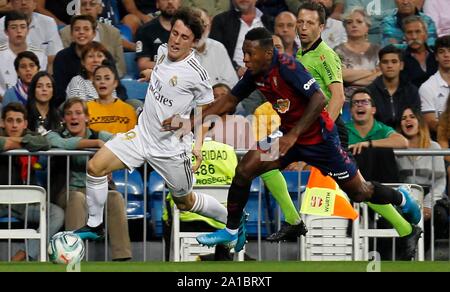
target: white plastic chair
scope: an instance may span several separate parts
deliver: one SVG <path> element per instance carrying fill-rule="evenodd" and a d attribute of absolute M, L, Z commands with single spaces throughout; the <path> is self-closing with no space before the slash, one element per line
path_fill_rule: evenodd
<path fill-rule="evenodd" d="M 40 261 L 45 262 L 46 260 L 46 228 L 47 230 L 46 221 L 46 193 L 45 189 L 39 186 L 25 185 L 0 185 L 0 204 L 23 204 L 40 203 L 40 218 L 39 231 L 34 229 L 12 229 L 0 230 L 0 238 L 5 239 L 40 239 Z"/>
<path fill-rule="evenodd" d="M 400 237 L 395 229 L 377 229 L 369 228 L 369 222 L 368 207 L 365 203 L 360 205 L 355 204 L 358 212 L 362 216 L 353 222 L 354 259 L 357 260 L 369 260 L 369 238 L 395 238 Z M 422 187 L 416 184 L 408 184 L 411 189 L 411 194 L 419 203 L 422 213 L 422 218 L 418 225 L 424 231 L 423 212 L 423 203 L 424 191 Z M 419 261 L 424 261 L 424 240 L 423 233 L 418 242 L 417 249 L 417 255 L 416 259 Z M 385 183 L 384 185 L 396 188 L 406 184 L 400 183 Z M 362 241 L 362 255 L 357 243 Z M 362 212 L 361 212 L 357 209 L 362 209 Z"/>
<path fill-rule="evenodd" d="M 182 232 L 180 229 L 180 212 L 174 204 L 173 212 L 172 235 L 172 244 L 171 244 L 173 251 L 173 259 L 175 262 L 182 261 L 194 261 L 197 255 L 208 254 L 216 250 L 208 247 L 204 247 L 197 243 L 195 237 L 205 232 Z M 214 197 L 222 203 L 225 203 L 227 200 L 229 185 L 219 186 L 194 186 L 194 191 L 197 190 Z M 244 260 L 245 246 L 244 249 L 237 254 L 237 257 L 235 253 L 235 260 L 242 261 Z"/>

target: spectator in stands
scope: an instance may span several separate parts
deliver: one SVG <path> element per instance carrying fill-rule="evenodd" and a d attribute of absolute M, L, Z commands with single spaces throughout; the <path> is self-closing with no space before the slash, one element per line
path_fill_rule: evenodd
<path fill-rule="evenodd" d="M 17 75 L 17 82 L 15 86 L 8 89 L 5 94 L 3 101 L 3 106 L 5 106 L 11 102 L 20 102 L 26 106 L 28 99 L 28 93 L 30 84 L 34 76 L 40 69 L 40 65 L 38 57 L 32 52 L 28 51 L 23 52 L 19 53 L 14 61 L 14 67 L 16 71 Z"/>
<path fill-rule="evenodd" d="M 159 1 L 150 0 L 122 0 L 122 4 L 126 13 L 126 15 L 122 19 L 122 23 L 130 28 L 134 37 L 139 27 L 149 22 L 154 19 L 154 12 L 156 12 L 157 8 L 159 9 L 157 2 L 155 6 L 155 2 Z"/>
<path fill-rule="evenodd" d="M 48 150 L 50 146 L 46 138 L 38 134 L 27 129 L 27 112 L 24 106 L 20 103 L 13 102 L 4 107 L 2 113 L 2 117 L 4 128 L 0 128 L 0 152 L 16 149 L 24 148 L 30 152 Z M 35 184 L 34 175 L 34 167 L 30 166 L 31 173 L 28 172 L 29 156 L 12 156 L 11 172 L 9 169 L 9 156 L 0 156 L 0 184 L 4 185 L 11 184 Z M 28 223 L 39 223 L 40 207 L 34 204 L 28 206 L 28 213 L 26 214 L 24 205 L 12 205 L 12 216 L 24 220 L 28 217 Z M 64 221 L 64 211 L 56 205 L 50 204 L 48 225 L 49 227 L 48 236 L 49 238 L 59 231 Z M 39 240 L 31 240 L 28 247 L 28 259 L 37 260 L 39 255 Z M 24 246 L 21 247 L 12 258 L 13 261 L 24 261 L 27 257 Z M 0 207 L 0 216 L 7 216 L 8 210 L 7 205 Z M 33 156 L 29 158 L 31 163 L 36 161 Z M 12 176 L 9 182 L 9 172 Z"/>
<path fill-rule="evenodd" d="M 424 2 L 423 11 L 424 13 L 432 18 L 436 26 L 437 30 L 438 37 L 450 34 L 450 16 L 448 12 L 450 9 L 450 2 L 445 0 L 429 0 Z"/>
<path fill-rule="evenodd" d="M 201 38 L 196 45 L 196 58 L 207 71 L 212 85 L 219 83 L 224 83 L 231 87 L 233 87 L 238 81 L 237 75 L 225 48 L 221 43 L 208 37 L 211 29 L 211 21 L 205 10 L 196 8 L 195 10 L 199 17 L 203 23 L 204 31 Z"/>
<path fill-rule="evenodd" d="M 384 18 L 392 14 L 392 12 L 396 7 L 395 1 L 384 1 L 362 0 L 345 0 L 345 12 L 347 13 L 357 6 L 365 10 L 367 15 L 371 18 L 371 25 L 369 29 L 368 37 L 370 42 L 374 44 L 380 44 L 381 40 L 381 23 Z"/>
<path fill-rule="evenodd" d="M 14 65 L 14 61 L 19 53 L 26 51 L 29 51 L 35 53 L 39 60 L 39 64 L 43 69 L 47 68 L 47 57 L 44 52 L 40 49 L 31 45 L 28 45 L 26 41 L 26 37 L 28 33 L 29 24 L 26 15 L 22 13 L 14 11 L 5 16 L 4 26 L 5 32 L 8 37 L 8 42 L 0 46 L 0 60 L 2 60 L 2 65 L 0 69 L 0 100 L 2 99 L 7 89 L 14 86 L 17 82 L 17 74 Z"/>
<path fill-rule="evenodd" d="M 427 42 L 428 46 L 432 47 L 437 37 L 435 24 L 431 18 L 418 10 L 415 3 L 415 0 L 395 0 L 395 2 L 398 10 L 394 10 L 392 14 L 383 19 L 381 24 L 382 34 L 382 46 L 385 46 L 389 44 L 393 44 L 397 47 L 403 49 L 407 47 L 404 37 L 404 32 L 402 26 L 402 21 L 407 17 L 412 15 L 416 15 L 422 18 L 427 25 L 428 33 L 428 37 Z"/>
<path fill-rule="evenodd" d="M 11 2 L 10 4 L 9 0 L 0 0 L 0 14 L 2 18 L 6 13 L 7 13 L 11 11 L 12 9 Z"/>
<path fill-rule="evenodd" d="M 352 120 L 346 124 L 349 134 L 349 148 L 354 155 L 360 154 L 363 149 L 372 147 L 389 148 L 408 148 L 408 142 L 405 137 L 396 132 L 394 129 L 376 120 L 374 116 L 377 109 L 374 104 L 370 95 L 370 92 L 363 88 L 355 90 L 350 100 L 351 104 L 351 108 Z"/>
<path fill-rule="evenodd" d="M 297 23 L 297 28 L 300 38 L 302 49 L 298 51 L 296 58 L 301 62 L 314 78 L 323 92 L 327 100 L 327 110 L 331 117 L 336 123 L 343 148 L 346 149 L 348 142 L 347 131 L 340 114 L 345 100 L 342 75 L 341 62 L 339 56 L 321 39 L 321 33 L 325 25 L 326 17 L 325 9 L 322 5 L 312 2 L 306 2 L 299 7 Z"/>
<path fill-rule="evenodd" d="M 250 130 L 252 130 L 250 121 L 246 118 L 244 116 L 230 113 L 223 117 L 223 121 L 222 126 L 216 125 L 211 131 L 211 136 L 213 140 L 222 143 L 227 144 L 231 146 L 235 149 L 250 149 L 254 145 L 255 141 L 254 137 Z M 218 83 L 213 86 L 213 92 L 215 100 L 222 98 L 226 98 L 229 93 L 231 92 L 231 88 L 226 84 L 222 83 Z"/>
<path fill-rule="evenodd" d="M 213 18 L 211 29 L 210 37 L 222 43 L 225 47 L 236 71 L 239 78 L 242 77 L 246 70 L 243 60 L 242 46 L 244 41 L 245 34 L 251 29 L 257 27 L 265 27 L 272 31 L 273 26 L 269 17 L 263 14 L 256 6 L 256 0 L 245 1 L 243 0 L 232 0 L 233 7 L 227 11 L 219 14 Z"/>
<path fill-rule="evenodd" d="M 58 33 L 57 25 L 52 18 L 33 11 L 36 9 L 36 0 L 29 0 L 25 1 L 21 0 L 10 0 L 13 10 L 13 11 L 20 12 L 26 15 L 29 29 L 26 40 L 29 45 L 41 49 L 48 58 L 48 68 L 50 70 L 52 69 L 52 65 L 57 52 L 63 49 L 62 43 Z M 7 36 L 1 28 L 0 31 L 0 43 L 7 41 Z M 0 28 L 4 27 L 5 16 L 0 19 Z M 42 69 L 46 69 L 47 67 L 41 62 Z"/>
<path fill-rule="evenodd" d="M 65 130 L 58 132 L 50 132 L 47 136 L 51 146 L 68 150 L 91 148 L 99 148 L 108 140 L 112 137 L 112 134 L 103 131 L 99 132 L 91 131 L 88 127 L 89 116 L 87 107 L 85 102 L 77 97 L 64 102 L 63 115 Z M 70 164 L 71 166 L 68 201 L 66 205 L 66 191 L 61 191 L 56 200 L 61 207 L 66 210 L 65 230 L 75 230 L 86 224 L 87 218 L 87 205 L 85 191 L 86 175 L 85 171 L 86 167 L 86 157 L 82 156 L 72 156 Z M 131 245 L 128 231 L 128 227 L 124 202 L 122 195 L 116 191 L 108 191 L 107 216 L 112 255 L 112 260 L 127 260 L 131 258 Z M 62 173 L 63 168 L 59 169 Z"/>
<path fill-rule="evenodd" d="M 97 21 L 96 33 L 94 40 L 102 43 L 111 54 L 117 65 L 117 69 L 121 77 L 125 75 L 126 71 L 126 67 L 123 52 L 123 44 L 120 32 L 118 29 L 111 25 Z M 80 15 L 90 15 L 93 19 L 97 20 L 101 14 L 103 9 L 101 0 L 80 0 Z M 69 47 L 72 41 L 70 26 L 67 26 L 60 30 L 61 39 L 65 48 Z"/>
<path fill-rule="evenodd" d="M 450 91 L 450 35 L 437 38 L 435 46 L 435 53 L 438 64 L 438 71 L 425 82 L 422 85 L 419 89 L 419 93 L 421 100 L 422 112 L 429 128 L 432 139 L 435 139 L 437 130 L 439 116 L 445 109 L 445 105 L 447 101 Z"/>
<path fill-rule="evenodd" d="M 208 15 L 212 16 L 210 17 L 214 17 L 217 15 L 230 9 L 230 0 L 183 0 L 183 6 L 186 7 L 197 7 L 206 10 Z"/>
<path fill-rule="evenodd" d="M 98 94 L 93 85 L 94 71 L 105 60 L 108 53 L 107 49 L 100 43 L 93 41 L 82 48 L 81 55 L 81 73 L 72 78 L 66 89 L 66 94 L 67 98 L 80 97 L 85 100 L 88 101 L 98 98 Z M 113 94 L 117 97 L 117 92 Z"/>
<path fill-rule="evenodd" d="M 81 59 L 80 59 L 82 48 L 94 40 L 96 33 L 96 22 L 90 15 L 79 15 L 72 18 L 70 28 L 71 30 L 72 42 L 70 46 L 60 51 L 56 56 L 54 64 L 53 73 L 56 84 L 56 95 L 58 98 L 57 103 L 58 107 L 65 99 L 67 86 L 73 77 L 81 73 Z"/>
<path fill-rule="evenodd" d="M 26 107 L 29 114 L 28 117 L 28 128 L 33 131 L 37 132 L 44 135 L 49 131 L 53 131 L 58 130 L 61 126 L 61 117 L 56 107 L 55 103 L 56 99 L 54 95 L 55 81 L 49 73 L 41 71 L 34 76 L 29 88 L 28 101 Z"/>
<path fill-rule="evenodd" d="M 330 17 L 341 21 L 341 17 L 344 11 L 344 4 L 346 4 L 348 0 L 334 0 L 333 3 L 334 4 L 331 10 L 331 14 Z M 310 1 L 308 0 L 285 0 L 286 3 L 289 9 L 292 13 L 297 14 L 298 12 L 299 7 L 305 2 Z"/>
<path fill-rule="evenodd" d="M 423 212 L 425 221 L 430 221 L 432 209 L 432 197 L 435 202 L 443 198 L 446 190 L 446 171 L 443 156 L 400 156 L 396 159 L 398 164 L 401 182 L 408 183 L 415 183 L 423 186 L 427 190 L 424 194 L 424 205 Z M 400 125 L 401 132 L 408 140 L 409 144 L 408 148 L 421 149 L 441 149 L 441 146 L 436 142 L 431 140 L 427 124 L 419 110 L 407 107 L 403 113 Z"/>
<path fill-rule="evenodd" d="M 55 20 L 58 26 L 64 26 L 70 24 L 71 18 L 75 13 L 76 9 L 75 2 L 72 0 L 60 0 L 56 1 L 38 0 L 37 1 L 36 11 L 42 14 L 50 17 Z M 73 11 L 73 14 L 69 14 L 68 11 Z"/>
<path fill-rule="evenodd" d="M 325 8 L 326 18 L 324 27 L 321 33 L 322 40 L 331 48 L 334 48 L 338 45 L 347 41 L 347 34 L 342 21 L 330 17 L 333 10 L 334 0 L 312 0 L 320 4 Z"/>
<path fill-rule="evenodd" d="M 157 54 L 160 45 L 168 42 L 171 26 L 171 19 L 181 6 L 181 0 L 172 0 L 168 1 L 164 0 L 157 0 L 156 2 L 157 8 L 161 11 L 160 15 L 139 29 L 136 34 L 136 55 L 138 67 L 141 72 L 147 69 L 153 69 L 155 60 L 153 59 Z"/>
<path fill-rule="evenodd" d="M 343 67 L 342 69 L 345 93 L 347 98 L 351 96 L 353 91 L 358 88 L 365 87 L 374 81 L 381 73 L 378 67 L 378 52 L 380 49 L 380 45 L 370 43 L 367 38 L 369 29 L 371 25 L 370 19 L 364 9 L 356 7 L 344 16 L 344 25 L 347 33 L 348 41 L 337 46 L 335 51 L 341 59 Z"/>
<path fill-rule="evenodd" d="M 298 45 L 296 41 L 297 37 L 296 28 L 296 20 L 297 22 L 296 16 L 292 13 L 288 11 L 284 11 L 279 14 L 275 17 L 274 32 L 277 35 L 282 38 L 285 53 L 291 56 L 295 56 L 298 50 Z"/>
<path fill-rule="evenodd" d="M 417 88 L 406 78 L 401 78 L 400 72 L 403 68 L 403 55 L 401 50 L 391 45 L 379 50 L 379 58 L 380 62 L 379 66 L 382 74 L 371 84 L 368 87 L 376 109 L 375 119 L 389 126 L 394 128 L 398 125 L 405 107 L 410 106 L 414 108 L 420 108 L 420 99 Z"/>
<path fill-rule="evenodd" d="M 127 132 L 135 127 L 137 120 L 136 113 L 133 107 L 114 96 L 113 94 L 119 82 L 119 77 L 117 72 L 113 66 L 109 65 L 101 65 L 95 69 L 93 75 L 93 84 L 98 94 L 98 98 L 90 101 L 87 104 L 90 117 L 89 124 L 89 128 L 94 131 L 106 131 L 113 134 L 124 132 Z"/>
<path fill-rule="evenodd" d="M 450 98 L 447 98 L 446 105 L 445 109 L 440 116 L 438 121 L 437 134 L 437 141 L 440 145 L 442 149 L 446 149 L 450 148 Z M 447 182 L 448 185 L 447 190 L 448 195 L 450 191 L 450 156 L 445 156 L 445 163 L 448 177 Z"/>
<path fill-rule="evenodd" d="M 282 12 L 288 10 L 288 8 L 285 2 L 285 0 L 258 0 L 256 4 L 256 7 L 261 10 L 262 13 L 270 17 L 273 19 Z"/>
<path fill-rule="evenodd" d="M 404 53 L 404 67 L 401 73 L 402 77 L 408 79 L 418 88 L 436 72 L 438 67 L 434 51 L 426 43 L 428 37 L 426 24 L 421 17 L 414 15 L 408 17 L 403 20 L 403 30 L 405 33 L 405 39 L 408 45 Z"/>

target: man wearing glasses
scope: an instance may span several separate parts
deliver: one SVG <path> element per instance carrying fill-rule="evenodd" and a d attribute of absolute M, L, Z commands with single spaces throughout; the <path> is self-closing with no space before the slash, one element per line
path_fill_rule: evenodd
<path fill-rule="evenodd" d="M 374 116 L 376 112 L 376 108 L 373 103 L 369 91 L 365 89 L 357 89 L 351 97 L 351 109 L 352 121 L 348 122 L 346 125 L 349 135 L 349 150 L 355 155 L 360 154 L 364 148 L 378 147 L 383 148 L 407 148 L 408 142 L 405 137 L 398 133 L 392 128 L 376 120 Z"/>

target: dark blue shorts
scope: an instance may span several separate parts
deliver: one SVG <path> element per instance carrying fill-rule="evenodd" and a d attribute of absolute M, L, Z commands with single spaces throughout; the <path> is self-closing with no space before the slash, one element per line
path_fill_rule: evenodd
<path fill-rule="evenodd" d="M 331 176 L 337 181 L 347 181 L 354 177 L 357 174 L 358 168 L 351 154 L 342 149 L 336 126 L 334 126 L 332 131 L 330 132 L 323 128 L 323 136 L 324 140 L 322 143 L 313 145 L 303 145 L 295 144 L 287 153 L 284 157 L 280 157 L 281 165 L 283 169 L 293 162 L 302 161 L 317 168 L 325 175 Z"/>

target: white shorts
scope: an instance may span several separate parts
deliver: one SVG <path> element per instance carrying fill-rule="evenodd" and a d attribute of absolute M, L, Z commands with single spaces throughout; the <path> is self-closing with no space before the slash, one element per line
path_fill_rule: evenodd
<path fill-rule="evenodd" d="M 141 136 L 137 127 L 125 133 L 120 133 L 106 143 L 105 146 L 115 154 L 127 167 L 130 171 L 142 165 L 143 163 L 148 162 L 153 169 L 162 176 L 169 188 L 173 196 L 177 197 L 181 197 L 188 194 L 192 191 L 193 181 L 193 175 L 191 167 L 191 153 L 182 153 L 178 155 L 167 157 L 159 157 L 151 155 L 146 150 L 144 146 L 148 147 L 151 145 L 146 145 Z"/>

